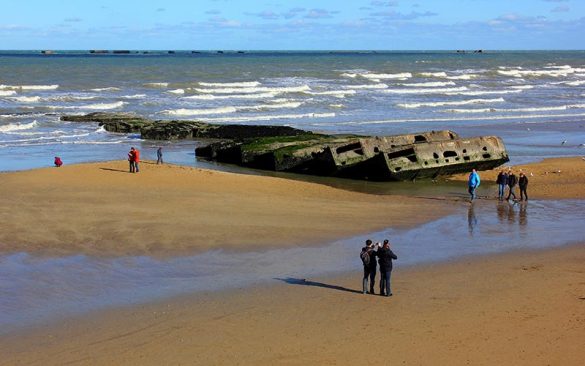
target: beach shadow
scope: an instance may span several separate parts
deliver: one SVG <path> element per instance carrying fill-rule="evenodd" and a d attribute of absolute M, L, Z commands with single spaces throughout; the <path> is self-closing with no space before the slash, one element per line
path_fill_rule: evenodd
<path fill-rule="evenodd" d="M 288 278 L 275 278 L 273 279 L 287 283 L 287 284 L 308 286 L 325 288 L 335 290 L 353 293 L 362 294 L 362 292 L 360 291 L 336 285 L 332 285 L 319 282 L 311 281 L 305 279 L 301 279 L 286 277 Z"/>
<path fill-rule="evenodd" d="M 129 171 L 125 170 L 109 168 L 102 168 L 104 167 L 98 169 L 108 171 L 110 171 L 126 173 L 130 173 Z"/>

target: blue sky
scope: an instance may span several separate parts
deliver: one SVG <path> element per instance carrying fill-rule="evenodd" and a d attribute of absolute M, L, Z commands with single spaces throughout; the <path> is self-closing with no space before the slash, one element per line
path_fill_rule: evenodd
<path fill-rule="evenodd" d="M 10 0 L 4 4 L 0 13 L 0 49 L 88 49 L 283 50 L 305 50 L 328 49 L 345 50 L 366 49 L 389 50 L 424 49 L 585 49 L 585 0 L 399 0 L 393 1 L 359 0 L 348 1 L 336 0 L 247 0 L 243 1 L 235 0 L 97 0 L 91 1 L 55 0 Z"/>

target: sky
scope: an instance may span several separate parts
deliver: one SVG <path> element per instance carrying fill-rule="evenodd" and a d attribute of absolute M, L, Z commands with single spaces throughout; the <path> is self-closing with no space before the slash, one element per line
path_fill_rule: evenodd
<path fill-rule="evenodd" d="M 45 49 L 62 50 L 108 49 L 151 50 L 424 50 L 483 49 L 488 50 L 585 49 L 585 0 L 347 0 L 91 0 L 0 0 L 3 4 L 0 14 L 0 49 L 9 50 Z"/>

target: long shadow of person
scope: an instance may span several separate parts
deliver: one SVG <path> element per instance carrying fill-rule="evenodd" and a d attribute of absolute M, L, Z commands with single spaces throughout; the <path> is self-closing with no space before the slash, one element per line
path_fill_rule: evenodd
<path fill-rule="evenodd" d="M 273 278 L 277 280 L 284 282 L 288 284 L 309 286 L 325 288 L 335 290 L 348 292 L 352 293 L 361 294 L 363 293 L 360 291 L 336 285 L 332 285 L 319 282 L 311 281 L 304 279 L 300 279 L 288 277 L 286 278 Z"/>

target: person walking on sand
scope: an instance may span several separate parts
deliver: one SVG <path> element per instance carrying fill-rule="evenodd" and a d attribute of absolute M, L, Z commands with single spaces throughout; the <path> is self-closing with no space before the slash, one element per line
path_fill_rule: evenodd
<path fill-rule="evenodd" d="M 162 147 L 158 147 L 157 152 L 157 165 L 159 164 L 163 164 L 163 158 Z"/>
<path fill-rule="evenodd" d="M 54 158 L 54 163 L 55 167 L 60 167 L 64 164 L 63 163 L 60 157 L 56 156 Z"/>
<path fill-rule="evenodd" d="M 509 169 L 508 176 L 508 182 L 509 192 L 507 197 L 506 200 L 509 201 L 511 196 L 515 197 L 512 199 L 516 200 L 517 198 L 514 191 L 517 183 L 517 178 L 511 169 L 510 171 Z"/>
<path fill-rule="evenodd" d="M 369 287 L 369 294 L 374 294 L 374 288 L 377 264 L 376 263 L 376 255 L 374 245 L 373 247 L 372 242 L 369 238 L 366 242 L 366 246 L 362 248 L 360 255 L 364 269 L 362 286 L 363 290 L 363 294 L 368 294 L 368 278 L 370 282 Z"/>
<path fill-rule="evenodd" d="M 470 201 L 473 201 L 476 197 L 475 192 L 477 188 L 480 184 L 480 177 L 476 170 L 477 169 L 473 169 L 469 176 L 468 181 L 468 191 L 471 197 L 470 196 Z"/>
<path fill-rule="evenodd" d="M 505 193 L 505 189 L 507 185 L 508 181 L 508 175 L 505 170 L 501 170 L 497 177 L 496 182 L 498 185 L 498 197 L 500 201 L 502 201 L 504 197 Z"/>
<path fill-rule="evenodd" d="M 389 297 L 393 295 L 391 289 L 391 274 L 393 267 L 392 260 L 398 259 L 397 257 L 390 248 L 390 244 L 388 240 L 384 240 L 383 247 L 377 251 L 376 255 L 378 256 L 379 260 L 380 270 L 381 274 L 380 287 L 383 288 L 383 292 L 381 291 L 380 295 Z"/>
<path fill-rule="evenodd" d="M 520 198 L 521 202 L 523 200 L 528 201 L 527 189 L 528 183 L 528 179 L 525 174 L 521 172 L 519 175 L 518 186 L 519 184 L 520 194 Z"/>
<path fill-rule="evenodd" d="M 130 173 L 135 173 L 135 151 L 134 147 L 131 147 L 130 151 L 128 152 L 129 170 Z"/>

